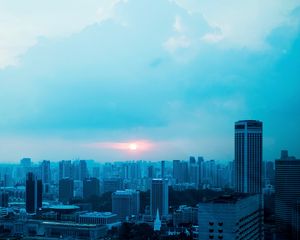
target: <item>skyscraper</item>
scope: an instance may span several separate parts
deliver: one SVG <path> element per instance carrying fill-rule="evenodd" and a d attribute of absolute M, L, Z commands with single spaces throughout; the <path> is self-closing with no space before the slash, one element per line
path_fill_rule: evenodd
<path fill-rule="evenodd" d="M 71 178 L 73 177 L 72 170 L 72 165 L 71 160 L 63 160 L 59 162 L 59 180 L 66 178 Z"/>
<path fill-rule="evenodd" d="M 263 125 L 262 122 L 254 120 L 245 120 L 243 121 L 239 121 L 235 123 L 235 169 L 236 179 L 235 177 L 236 184 L 235 184 L 237 192 L 250 193 L 262 193 L 262 154 L 263 138 L 262 129 Z"/>
<path fill-rule="evenodd" d="M 293 213 L 297 206 L 297 202 L 300 198 L 300 159 L 288 156 L 288 151 L 282 151 L 281 158 L 275 161 L 275 215 L 276 225 L 278 230 L 283 233 L 292 233 L 292 223 Z"/>
<path fill-rule="evenodd" d="M 117 214 L 119 219 L 124 220 L 128 217 L 135 215 L 135 216 L 139 214 L 140 208 L 140 192 L 135 190 L 127 189 L 123 191 L 121 190 L 115 191 L 117 192 L 112 193 L 112 212 L 116 214 Z"/>
<path fill-rule="evenodd" d="M 158 209 L 160 217 L 161 216 L 167 216 L 168 214 L 168 180 L 166 179 L 152 179 L 151 183 L 150 198 L 150 208 L 151 214 L 153 218 L 156 216 L 157 210 Z"/>
<path fill-rule="evenodd" d="M 161 177 L 164 178 L 165 178 L 165 162 L 163 159 L 161 162 Z"/>
<path fill-rule="evenodd" d="M 175 178 L 177 183 L 184 183 L 188 182 L 188 162 L 184 161 L 177 160 L 173 160 L 173 178 Z"/>
<path fill-rule="evenodd" d="M 92 196 L 98 196 L 100 193 L 100 184 L 98 179 L 96 178 L 86 178 L 83 182 L 83 196 L 84 198 L 88 198 Z"/>
<path fill-rule="evenodd" d="M 36 213 L 37 210 L 42 207 L 42 181 L 37 179 L 37 177 L 31 172 L 30 171 L 27 175 L 26 186 L 26 211 L 29 213 Z"/>
<path fill-rule="evenodd" d="M 41 164 L 40 169 L 41 167 L 41 175 L 43 186 L 44 193 L 48 193 L 49 191 L 50 184 L 51 178 L 50 165 L 50 161 L 48 160 L 44 160 Z"/>
<path fill-rule="evenodd" d="M 59 180 L 59 201 L 65 204 L 69 203 L 69 201 L 73 198 L 74 194 L 74 180 L 69 178 L 66 178 Z"/>

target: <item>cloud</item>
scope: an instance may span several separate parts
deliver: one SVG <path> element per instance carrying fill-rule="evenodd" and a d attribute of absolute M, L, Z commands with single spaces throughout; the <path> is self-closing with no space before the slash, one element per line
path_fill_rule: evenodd
<path fill-rule="evenodd" d="M 191 45 L 191 41 L 187 36 L 181 35 L 183 36 L 171 37 L 164 43 L 165 48 L 172 53 L 181 48 L 187 48 Z"/>
<path fill-rule="evenodd" d="M 291 14 L 295 8 L 300 7 L 300 2 L 297 0 L 280 0 L 276 1 L 270 0 L 266 0 L 262 1 L 258 0 L 248 0 L 244 1 L 230 0 L 217 1 L 217 0 L 208 1 L 186 0 L 174 0 L 177 4 L 188 11 L 192 15 L 200 14 L 212 29 L 219 29 L 221 34 L 215 34 L 208 31 L 202 38 L 211 42 L 221 42 L 224 46 L 232 48 L 248 48 L 252 50 L 260 50 L 268 47 L 267 38 L 272 32 L 275 29 L 284 25 L 289 26 L 299 23 L 299 20 L 294 21 Z"/>
<path fill-rule="evenodd" d="M 37 44 L 39 38 L 62 38 L 81 31 L 88 26 L 95 23 L 100 23 L 104 21 L 115 17 L 115 9 L 120 3 L 127 2 L 124 0 L 91 0 L 87 1 L 83 0 L 73 1 L 69 0 L 65 1 L 52 1 L 42 2 L 35 0 L 30 0 L 25 2 L 13 1 L 1 1 L 0 16 L 0 69 L 13 65 L 17 65 L 21 56 L 25 54 L 30 48 Z"/>

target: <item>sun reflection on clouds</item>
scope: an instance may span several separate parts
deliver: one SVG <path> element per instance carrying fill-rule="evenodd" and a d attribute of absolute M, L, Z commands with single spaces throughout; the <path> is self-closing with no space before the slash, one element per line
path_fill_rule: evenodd
<path fill-rule="evenodd" d="M 88 144 L 87 146 L 92 148 L 105 149 L 109 149 L 123 151 L 137 152 L 141 152 L 148 151 L 152 149 L 154 145 L 154 143 L 148 140 L 132 140 L 134 141 L 118 142 L 105 142 L 107 141 L 100 142 L 96 142 Z"/>

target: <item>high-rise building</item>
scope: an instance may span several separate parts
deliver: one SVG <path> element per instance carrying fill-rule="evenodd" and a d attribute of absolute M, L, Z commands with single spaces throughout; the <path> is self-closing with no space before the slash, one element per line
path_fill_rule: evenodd
<path fill-rule="evenodd" d="M 263 126 L 262 122 L 254 120 L 245 120 L 243 121 L 239 121 L 235 123 L 235 169 L 236 179 L 235 177 L 236 185 L 236 191 L 246 193 L 262 193 L 262 157 L 263 135 Z"/>
<path fill-rule="evenodd" d="M 176 181 L 178 183 L 184 183 L 188 182 L 188 162 L 184 161 L 177 160 L 173 160 L 173 177 Z"/>
<path fill-rule="evenodd" d="M 275 165 L 273 161 L 267 161 L 265 164 L 265 184 L 269 184 L 274 185 L 275 183 L 275 170 L 274 165 Z"/>
<path fill-rule="evenodd" d="M 161 178 L 165 178 L 165 161 L 161 161 Z"/>
<path fill-rule="evenodd" d="M 72 165 L 71 160 L 63 160 L 59 162 L 59 180 L 66 178 L 73 178 L 72 169 Z"/>
<path fill-rule="evenodd" d="M 100 184 L 98 179 L 96 178 L 85 178 L 87 179 L 83 180 L 83 197 L 86 198 L 90 198 L 92 196 L 98 196 L 100 193 Z"/>
<path fill-rule="evenodd" d="M 159 215 L 163 217 L 168 215 L 168 181 L 167 179 L 163 179 L 159 178 L 161 179 L 152 179 L 151 183 L 150 198 L 150 206 L 151 216 L 154 218 L 156 216 L 157 210 L 158 208 L 159 214 Z"/>
<path fill-rule="evenodd" d="M 127 189 L 123 191 L 119 190 L 113 193 L 112 194 L 112 212 L 116 214 L 117 214 L 119 219 L 124 220 L 128 217 L 130 217 L 133 215 L 137 216 L 139 214 L 140 208 L 140 192 L 135 190 Z"/>
<path fill-rule="evenodd" d="M 294 204 L 293 215 L 293 239 L 298 239 L 296 240 L 300 239 L 300 200 L 296 200 L 298 201 Z"/>
<path fill-rule="evenodd" d="M 199 155 L 197 163 L 199 168 L 199 186 L 201 186 L 203 182 L 203 166 L 204 158 L 200 156 Z"/>
<path fill-rule="evenodd" d="M 293 212 L 296 206 L 297 200 L 300 200 L 300 159 L 288 156 L 288 151 L 282 151 L 281 158 L 275 161 L 275 217 L 277 229 L 282 233 L 292 233 L 293 223 L 292 225 Z"/>
<path fill-rule="evenodd" d="M 79 163 L 79 180 L 83 180 L 82 181 L 86 178 L 88 177 L 88 173 L 87 164 L 85 160 L 80 160 Z"/>
<path fill-rule="evenodd" d="M 37 179 L 37 177 L 31 172 L 30 171 L 27 175 L 26 186 L 26 209 L 27 213 L 36 213 L 36 211 L 42 207 L 42 193 L 43 189 L 42 185 L 42 181 Z"/>
<path fill-rule="evenodd" d="M 214 239 L 233 240 L 231 239 L 263 240 L 263 213 L 261 207 L 261 194 L 250 194 L 239 193 L 231 195 L 225 195 L 207 202 L 202 202 L 198 204 L 198 217 L 199 233 L 198 240 L 209 239 Z"/>
<path fill-rule="evenodd" d="M 148 178 L 154 178 L 155 176 L 154 166 L 150 165 L 152 166 L 148 166 L 147 171 L 148 169 Z"/>
<path fill-rule="evenodd" d="M 118 190 L 122 190 L 124 189 L 123 184 L 123 180 L 120 178 L 108 178 L 103 180 L 103 190 L 104 194 L 106 192 L 114 192 Z"/>
<path fill-rule="evenodd" d="M 44 193 L 48 193 L 49 191 L 51 178 L 50 165 L 50 161 L 48 160 L 44 160 L 41 164 L 40 166 L 41 170 L 41 177 L 43 185 L 43 189 Z"/>
<path fill-rule="evenodd" d="M 60 180 L 59 181 L 59 201 L 63 203 L 64 204 L 68 204 L 71 199 L 73 198 L 74 194 L 74 180 L 69 178 L 65 178 Z"/>

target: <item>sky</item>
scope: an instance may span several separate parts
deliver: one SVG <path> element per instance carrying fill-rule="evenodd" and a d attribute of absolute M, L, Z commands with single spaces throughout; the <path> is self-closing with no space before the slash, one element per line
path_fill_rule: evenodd
<path fill-rule="evenodd" d="M 35 161 L 46 159 L 57 161 L 63 159 L 92 159 L 103 162 L 125 160 L 163 160 L 186 159 L 190 156 L 202 156 L 206 159 L 233 160 L 234 122 L 243 119 L 254 119 L 264 121 L 264 160 L 273 160 L 279 157 L 281 149 L 288 149 L 291 155 L 300 156 L 300 31 L 300 0 L 133 0 L 67 0 L 37 1 L 0 0 L 0 162 L 17 162 L 23 157 L 30 157 Z"/>

